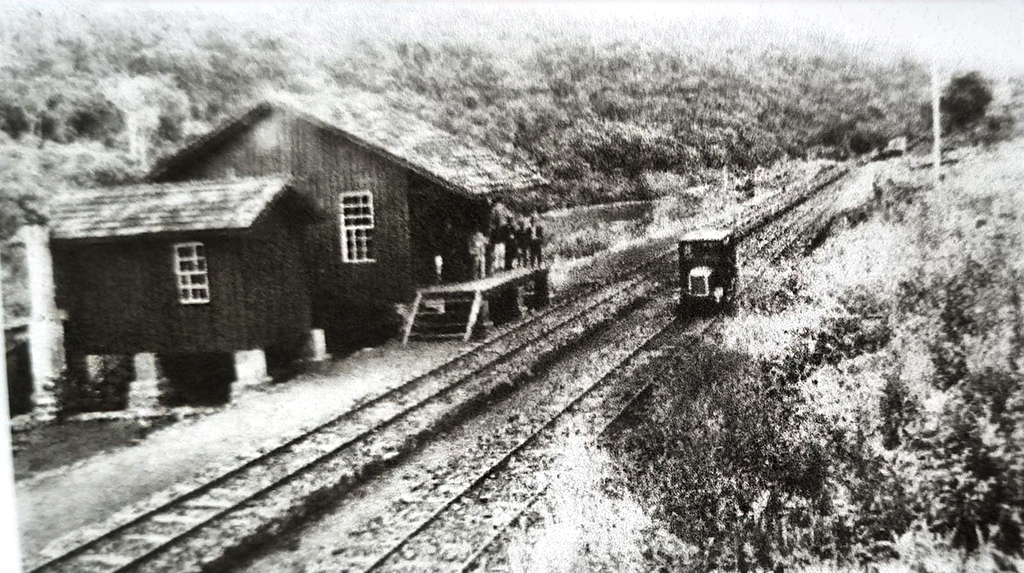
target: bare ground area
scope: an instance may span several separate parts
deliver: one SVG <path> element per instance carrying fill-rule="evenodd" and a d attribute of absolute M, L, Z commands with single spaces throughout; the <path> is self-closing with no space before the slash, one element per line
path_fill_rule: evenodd
<path fill-rule="evenodd" d="M 23 553 L 27 556 L 37 554 L 51 541 L 79 528 L 104 519 L 123 507 L 233 461 L 249 458 L 277 443 L 337 416 L 363 401 L 399 385 L 449 360 L 464 349 L 464 344 L 434 344 L 427 349 L 421 344 L 402 345 L 392 344 L 363 351 L 331 365 L 328 372 L 320 375 L 303 375 L 287 384 L 267 387 L 244 394 L 218 412 L 201 418 L 182 422 L 154 433 L 140 443 L 95 455 L 69 466 L 37 474 L 16 484 L 19 523 Z"/>

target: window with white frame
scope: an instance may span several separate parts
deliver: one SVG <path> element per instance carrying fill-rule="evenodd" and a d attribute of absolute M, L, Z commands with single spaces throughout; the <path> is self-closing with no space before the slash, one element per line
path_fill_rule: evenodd
<path fill-rule="evenodd" d="M 709 295 L 709 278 L 713 271 L 709 267 L 701 266 L 692 269 L 689 274 L 689 289 L 690 295 L 704 297 Z"/>
<path fill-rule="evenodd" d="M 174 269 L 178 292 L 179 302 L 183 304 L 207 304 L 210 300 L 210 292 L 207 261 L 204 245 L 200 242 L 186 242 L 173 245 L 174 259 Z"/>
<path fill-rule="evenodd" d="M 340 217 L 342 256 L 343 262 L 374 262 L 373 240 L 374 224 L 373 197 L 369 191 L 343 192 L 340 197 L 341 205 L 341 213 Z"/>

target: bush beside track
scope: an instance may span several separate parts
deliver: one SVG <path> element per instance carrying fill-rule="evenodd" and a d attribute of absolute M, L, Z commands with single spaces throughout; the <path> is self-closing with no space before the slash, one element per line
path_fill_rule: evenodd
<path fill-rule="evenodd" d="M 774 287 L 761 290 L 738 318 L 725 324 L 698 360 L 676 361 L 660 392 L 634 426 L 620 435 L 613 449 L 634 494 L 654 512 L 657 528 L 646 534 L 648 569 L 664 566 L 674 570 L 778 570 L 851 571 L 870 566 L 900 570 L 1019 570 L 1022 564 L 1022 442 L 1018 439 L 1024 423 L 1024 344 L 1020 282 L 1024 275 L 1022 211 L 1023 146 L 1006 147 L 992 152 L 976 152 L 961 160 L 937 191 L 909 160 L 886 165 L 880 209 L 826 240 L 809 259 L 778 269 Z M 889 192 L 900 192 L 900 201 L 884 201 Z"/>

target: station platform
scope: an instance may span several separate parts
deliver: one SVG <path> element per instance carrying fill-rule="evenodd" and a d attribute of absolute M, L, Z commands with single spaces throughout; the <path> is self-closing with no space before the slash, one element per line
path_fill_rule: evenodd
<path fill-rule="evenodd" d="M 460 339 L 467 342 L 475 335 L 485 335 L 492 324 L 492 318 L 499 322 L 506 322 L 521 317 L 525 308 L 538 308 L 546 305 L 549 298 L 549 278 L 550 269 L 545 266 L 500 271 L 491 276 L 468 281 L 427 286 L 418 289 L 404 326 L 402 341 L 404 345 L 412 340 Z"/>
<path fill-rule="evenodd" d="M 469 281 L 428 286 L 417 289 L 418 294 L 455 293 L 479 292 L 487 293 L 503 286 L 518 284 L 535 279 L 537 275 L 548 272 L 548 266 L 542 266 L 498 271 L 494 275 Z"/>

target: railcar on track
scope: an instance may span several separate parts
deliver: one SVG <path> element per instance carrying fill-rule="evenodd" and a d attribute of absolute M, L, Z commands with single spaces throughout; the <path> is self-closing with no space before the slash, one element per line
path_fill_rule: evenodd
<path fill-rule="evenodd" d="M 678 311 L 681 316 L 703 314 L 732 309 L 738 284 L 738 275 L 736 241 L 731 229 L 709 229 L 687 233 L 679 242 L 679 259 L 680 293 Z"/>

